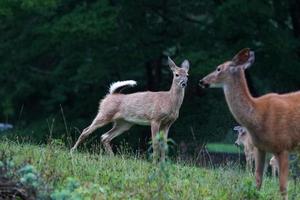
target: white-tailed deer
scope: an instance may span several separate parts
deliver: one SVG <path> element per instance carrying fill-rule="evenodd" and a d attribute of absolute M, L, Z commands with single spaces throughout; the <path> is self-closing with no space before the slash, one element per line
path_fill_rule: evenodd
<path fill-rule="evenodd" d="M 80 143 L 89 135 L 98 128 L 112 122 L 114 123 L 112 129 L 101 136 L 102 142 L 105 148 L 108 152 L 112 153 L 110 142 L 112 139 L 126 131 L 134 125 L 134 124 L 151 126 L 153 148 L 154 158 L 157 158 L 157 143 L 154 139 L 156 134 L 161 130 L 164 134 L 165 141 L 167 139 L 169 128 L 178 117 L 180 108 L 184 98 L 185 89 L 188 79 L 189 63 L 186 59 L 181 65 L 181 68 L 176 66 L 176 64 L 168 57 L 168 64 L 173 73 L 173 81 L 169 91 L 152 92 L 148 91 L 144 92 L 139 92 L 131 94 L 123 94 L 116 92 L 121 88 L 127 86 L 133 86 L 137 83 L 134 81 L 122 81 L 114 83 L 110 86 L 109 93 L 101 100 L 98 113 L 91 125 L 84 129 L 71 151 L 75 150 Z M 164 160 L 166 158 L 163 151 L 160 159 Z"/>
<path fill-rule="evenodd" d="M 270 165 L 272 170 L 272 176 L 275 177 L 279 174 L 279 165 L 277 160 L 275 156 L 272 156 L 269 162 Z"/>
<path fill-rule="evenodd" d="M 235 145 L 239 146 L 243 145 L 244 147 L 244 152 L 246 159 L 246 169 L 249 169 L 247 170 L 252 171 L 255 158 L 255 151 L 257 151 L 257 149 L 254 145 L 252 141 L 251 136 L 245 127 L 237 126 L 233 128 L 235 129 L 234 130 L 238 131 L 238 137 L 236 141 L 235 140 Z M 275 156 L 273 155 L 270 160 L 269 163 L 271 165 L 272 171 L 272 176 L 275 177 L 278 172 L 279 167 L 278 166 L 278 162 Z"/>
<path fill-rule="evenodd" d="M 272 152 L 277 158 L 279 165 L 279 176 L 280 190 L 284 198 L 287 199 L 288 163 L 288 152 L 300 147 L 300 92 L 284 94 L 268 94 L 257 98 L 252 96 L 249 91 L 244 72 L 244 70 L 251 66 L 254 61 L 254 52 L 247 49 L 243 49 L 231 60 L 219 65 L 215 71 L 200 80 L 200 85 L 207 87 L 222 87 L 224 91 L 227 103 L 232 114 L 237 121 L 239 123 L 247 129 L 251 136 L 253 143 L 257 149 L 255 157 L 255 168 L 256 184 L 258 189 L 261 187 L 263 175 L 264 164 L 266 152 Z"/>
<path fill-rule="evenodd" d="M 238 132 L 238 136 L 235 142 L 235 145 L 239 146 L 243 145 L 244 147 L 244 152 L 246 160 L 246 169 L 252 172 L 254 160 L 255 148 L 254 146 L 250 135 L 245 128 L 240 126 L 237 126 L 233 128 Z"/>

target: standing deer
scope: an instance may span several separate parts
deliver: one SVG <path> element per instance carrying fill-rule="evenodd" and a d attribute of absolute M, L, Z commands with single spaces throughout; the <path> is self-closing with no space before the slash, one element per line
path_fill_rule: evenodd
<path fill-rule="evenodd" d="M 244 146 L 244 151 L 246 159 L 246 165 L 248 170 L 252 171 L 253 167 L 253 163 L 255 159 L 255 151 L 257 151 L 257 149 L 254 145 L 252 141 L 251 136 L 245 127 L 237 126 L 233 128 L 235 129 L 234 130 L 238 131 L 238 137 L 236 141 L 235 140 L 235 145 L 239 146 L 242 145 Z M 272 176 L 275 177 L 278 172 L 279 167 L 278 166 L 278 162 L 275 156 L 273 155 L 270 160 L 269 163 L 271 165 L 272 171 Z"/>
<path fill-rule="evenodd" d="M 300 92 L 284 94 L 278 94 L 272 93 L 257 98 L 252 96 L 249 91 L 245 76 L 244 70 L 250 67 L 254 61 L 254 52 L 246 48 L 240 51 L 233 59 L 218 66 L 216 70 L 202 79 L 199 84 L 205 87 L 219 87 L 223 88 L 228 106 L 232 114 L 237 121 L 248 130 L 251 136 L 253 143 L 257 149 L 255 157 L 255 166 L 256 186 L 260 190 L 262 182 L 265 156 L 267 152 L 272 152 L 278 160 L 279 168 L 279 181 L 281 193 L 284 199 L 288 198 L 287 192 L 288 168 L 288 152 L 299 148 L 300 144 Z"/>
<path fill-rule="evenodd" d="M 272 176 L 275 177 L 276 177 L 279 171 L 279 165 L 277 160 L 275 156 L 272 156 L 269 162 L 270 165 L 272 170 Z"/>
<path fill-rule="evenodd" d="M 189 63 L 186 59 L 181 65 L 181 68 L 176 66 L 176 64 L 168 57 L 168 64 L 173 73 L 173 81 L 169 91 L 152 92 L 148 91 L 144 92 L 139 92 L 131 94 L 122 94 L 117 92 L 117 90 L 126 86 L 132 86 L 136 85 L 136 81 L 122 81 L 111 84 L 108 94 L 101 100 L 98 113 L 91 125 L 84 129 L 74 146 L 72 147 L 71 151 L 74 151 L 81 142 L 89 135 L 98 128 L 99 128 L 113 121 L 113 128 L 101 136 L 101 140 L 104 146 L 106 151 L 112 154 L 113 152 L 110 143 L 112 139 L 131 128 L 134 124 L 151 126 L 153 150 L 154 158 L 157 158 L 158 154 L 158 143 L 154 139 L 156 135 L 159 131 L 163 131 L 165 140 L 167 139 L 169 128 L 178 117 L 180 108 L 184 98 L 185 89 L 188 79 Z M 161 160 L 165 160 L 165 154 L 162 150 Z"/>
<path fill-rule="evenodd" d="M 234 130 L 238 131 L 238 136 L 235 142 L 235 145 L 239 146 L 243 145 L 244 147 L 244 152 L 246 160 L 246 169 L 250 171 L 252 171 L 253 167 L 254 158 L 255 148 L 254 146 L 250 135 L 245 128 L 240 126 L 236 126 L 235 128 L 234 126 Z"/>

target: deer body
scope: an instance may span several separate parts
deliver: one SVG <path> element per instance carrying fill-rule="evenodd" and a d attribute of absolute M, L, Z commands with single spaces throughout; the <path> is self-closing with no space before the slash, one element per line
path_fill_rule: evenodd
<path fill-rule="evenodd" d="M 179 110 L 183 100 L 184 94 L 184 90 L 180 89 L 176 92 L 177 91 L 172 92 L 172 87 L 171 90 L 164 92 L 140 92 L 132 94 L 125 95 L 121 94 L 117 94 L 121 99 L 118 112 L 114 118 L 122 118 L 129 122 L 136 124 L 143 125 L 150 125 L 152 120 L 157 120 L 163 122 L 174 121 L 178 118 Z M 115 98 L 114 95 L 110 98 Z"/>
<path fill-rule="evenodd" d="M 228 85 L 224 86 L 224 91 L 227 103 L 231 112 L 236 120 L 241 124 L 247 128 L 251 135 L 255 146 L 264 151 L 277 153 L 285 150 L 290 151 L 297 148 L 300 144 L 300 92 L 281 95 L 277 94 L 268 94 L 254 99 L 250 94 L 246 81 L 244 73 L 240 68 L 238 74 L 234 77 L 235 81 L 233 82 L 229 82 Z"/>
<path fill-rule="evenodd" d="M 257 149 L 255 157 L 256 179 L 257 188 L 261 187 L 266 152 L 272 152 L 278 160 L 279 166 L 279 174 L 280 190 L 284 198 L 287 199 L 288 158 L 288 152 L 297 149 L 300 145 L 300 92 L 289 93 L 281 95 L 277 94 L 269 94 L 255 98 L 250 94 L 244 72 L 245 69 L 252 65 L 254 61 L 254 53 L 248 49 L 244 49 L 237 54 L 233 59 L 218 66 L 217 70 L 208 75 L 201 80 L 200 84 L 207 86 L 222 85 L 227 103 L 232 114 L 237 121 L 248 130 L 251 136 L 253 143 Z"/>
<path fill-rule="evenodd" d="M 91 125 L 84 129 L 71 151 L 74 151 L 81 142 L 90 134 L 98 128 L 103 126 L 113 121 L 114 124 L 112 129 L 101 136 L 103 145 L 108 152 L 113 153 L 110 144 L 109 144 L 112 139 L 126 131 L 134 125 L 142 125 L 151 126 L 154 156 L 157 154 L 157 143 L 153 140 L 156 134 L 160 131 L 164 131 L 164 139 L 166 140 L 170 126 L 179 117 L 179 110 L 183 101 L 185 87 L 187 83 L 187 79 L 189 67 L 188 61 L 186 60 L 182 63 L 181 68 L 177 67 L 173 61 L 169 58 L 168 62 L 170 67 L 173 72 L 173 80 L 172 85 L 169 91 L 153 92 L 149 91 L 145 92 L 139 92 L 131 94 L 125 94 L 117 93 L 116 90 L 125 86 L 132 86 L 137 83 L 134 81 L 123 81 L 112 84 L 110 88 L 110 93 L 105 96 L 103 100 L 101 100 L 98 113 Z M 164 160 L 166 158 L 163 151 L 160 159 Z"/>

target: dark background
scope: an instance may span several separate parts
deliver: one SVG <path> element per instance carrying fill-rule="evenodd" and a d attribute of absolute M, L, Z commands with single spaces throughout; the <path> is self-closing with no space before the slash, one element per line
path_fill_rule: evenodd
<path fill-rule="evenodd" d="M 56 0 L 0 0 L 0 122 L 12 123 L 15 127 L 13 132 L 20 136 L 25 136 L 34 142 L 45 142 L 49 137 L 67 139 L 70 146 L 80 133 L 94 118 L 98 109 L 98 102 L 107 93 L 109 85 L 114 81 L 132 79 L 138 81 L 138 86 L 123 92 L 127 93 L 146 90 L 168 90 L 171 84 L 172 75 L 168 67 L 163 64 L 166 56 L 170 56 L 179 65 L 185 58 L 191 62 L 189 82 L 179 118 L 170 130 L 170 136 L 178 145 L 182 140 L 188 144 L 194 142 L 232 142 L 232 128 L 236 123 L 231 116 L 221 89 L 202 89 L 198 87 L 198 81 L 218 65 L 229 59 L 242 48 L 249 47 L 256 52 L 256 62 L 247 72 L 248 82 L 254 96 L 261 95 L 272 91 L 281 93 L 298 90 L 300 86 L 300 39 L 300 1 L 294 0 L 181 0 Z M 114 140 L 115 145 L 125 140 L 133 148 L 146 149 L 151 128 L 135 126 L 127 133 Z M 97 130 L 99 136 L 111 127 L 107 127 Z M 89 144 L 99 143 L 99 138 L 95 141 L 90 137 Z"/>

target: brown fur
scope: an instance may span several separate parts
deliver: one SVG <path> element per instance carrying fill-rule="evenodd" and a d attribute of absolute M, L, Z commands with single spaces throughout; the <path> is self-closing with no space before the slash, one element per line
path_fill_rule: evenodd
<path fill-rule="evenodd" d="M 113 121 L 114 125 L 113 128 L 102 136 L 102 142 L 105 148 L 108 152 L 113 153 L 109 143 L 114 138 L 130 128 L 135 124 L 151 126 L 154 156 L 157 157 L 158 152 L 156 143 L 153 139 L 159 131 L 163 131 L 166 141 L 168 134 L 169 128 L 178 117 L 179 115 L 179 110 L 183 101 L 185 88 L 187 81 L 189 66 L 188 61 L 184 61 L 181 68 L 177 67 L 173 61 L 169 58 L 169 63 L 170 67 L 173 72 L 173 80 L 172 85 L 169 91 L 155 92 L 139 92 L 131 94 L 126 94 L 114 93 L 106 95 L 100 103 L 98 114 L 90 126 L 84 129 L 73 148 L 72 151 L 76 149 L 79 144 L 90 134 L 98 128 Z M 161 159 L 164 160 L 166 155 L 162 151 Z"/>
<path fill-rule="evenodd" d="M 256 163 L 256 183 L 258 188 L 261 188 L 265 156 L 266 152 L 271 152 L 278 158 L 279 166 L 279 170 L 280 190 L 284 198 L 287 199 L 288 160 L 288 152 L 299 148 L 300 142 L 300 92 L 278 95 L 280 94 L 269 94 L 255 98 L 250 94 L 245 77 L 244 70 L 250 66 L 254 61 L 254 53 L 248 49 L 244 49 L 238 53 L 232 61 L 226 62 L 218 67 L 217 70 L 208 75 L 201 80 L 201 84 L 206 85 L 218 85 L 223 87 L 226 100 L 230 110 L 234 117 L 242 126 L 246 127 L 251 135 L 253 143 L 258 149 L 255 157 Z M 249 56 L 247 62 L 238 62 L 235 60 L 242 56 L 242 61 L 245 55 Z"/>

